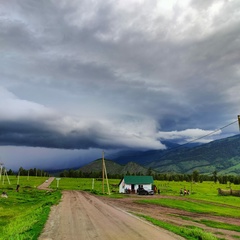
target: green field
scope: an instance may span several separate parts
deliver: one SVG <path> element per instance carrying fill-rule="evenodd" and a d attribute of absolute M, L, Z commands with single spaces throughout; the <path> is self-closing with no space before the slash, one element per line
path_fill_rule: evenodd
<path fill-rule="evenodd" d="M 137 202 L 147 204 L 152 204 L 187 211 L 185 212 L 205 214 L 207 216 L 221 216 L 235 218 L 240 218 L 240 197 L 228 196 L 222 196 L 218 195 L 218 188 L 224 189 L 226 190 L 231 188 L 234 190 L 240 190 L 240 185 L 226 184 L 225 185 L 217 183 L 209 182 L 198 183 L 180 182 L 154 181 L 155 185 L 160 189 L 162 195 L 167 198 L 140 200 Z M 169 223 L 164 222 L 151 218 L 151 216 L 141 216 L 156 225 L 178 234 L 187 239 L 202 239 L 206 240 L 217 239 L 225 239 L 224 236 L 220 238 L 215 237 L 214 235 L 194 226 L 193 222 L 198 222 L 212 228 L 216 228 L 216 233 L 222 229 L 231 230 L 236 232 L 240 232 L 240 226 L 238 225 L 230 224 L 217 221 L 211 221 L 203 219 L 199 221 L 189 218 L 185 218 L 180 215 L 175 215 L 178 217 L 187 220 L 190 225 L 183 226 L 179 226 Z M 184 196 L 180 195 L 180 189 L 185 189 L 190 189 L 190 195 L 186 195 Z M 233 238 L 239 239 L 240 237 L 233 234 Z"/>
<path fill-rule="evenodd" d="M 9 176 L 10 184 L 6 178 L 3 185 L 3 181 L 0 182 L 0 188 L 1 192 L 6 192 L 9 198 L 0 198 L 0 240 L 18 240 L 37 239 L 40 234 L 47 219 L 50 211 L 50 207 L 54 204 L 58 203 L 61 196 L 61 191 L 54 191 L 50 192 L 46 191 L 40 191 L 35 188 L 43 182 L 48 178 L 40 177 L 21 177 L 18 179 L 14 176 Z M 16 190 L 17 182 L 20 186 L 18 193 Z"/>
<path fill-rule="evenodd" d="M 90 191 L 94 190 L 95 192 L 99 194 L 103 192 L 102 185 L 102 181 L 101 179 L 83 178 L 62 178 L 59 180 L 59 184 L 58 189 L 61 190 L 81 190 Z M 108 181 L 109 185 L 109 189 L 111 194 L 119 192 L 118 191 L 118 185 L 120 181 L 119 179 L 109 179 Z M 57 189 L 57 183 L 56 179 L 55 179 L 50 186 L 53 189 Z M 107 193 L 108 193 L 107 181 L 105 180 L 104 188 L 104 192 Z"/>
<path fill-rule="evenodd" d="M 50 186 L 53 191 L 43 191 L 37 190 L 37 186 L 44 182 L 48 178 L 42 177 L 31 177 L 21 176 L 19 179 L 14 176 L 9 176 L 10 184 L 6 178 L 3 185 L 3 179 L 1 179 L 0 186 L 0 193 L 5 192 L 8 194 L 8 198 L 0 198 L 0 240 L 10 240 L 37 239 L 41 232 L 46 221 L 52 205 L 58 203 L 61 197 L 61 190 L 81 190 L 88 191 L 102 196 L 102 183 L 101 179 L 79 178 L 61 178 L 58 183 L 58 189 L 56 178 Z M 188 182 L 178 182 L 156 181 L 154 183 L 165 197 L 157 200 L 151 199 L 145 200 L 140 203 L 145 204 L 150 204 L 166 206 L 171 208 L 182 209 L 191 212 L 204 213 L 210 215 L 217 215 L 240 218 L 240 197 L 226 196 L 219 196 L 217 188 L 229 189 L 230 185 L 226 185 L 216 184 L 212 182 L 207 182 L 192 184 Z M 109 183 L 110 197 L 117 198 L 127 197 L 127 195 L 118 193 L 118 189 L 119 179 L 109 179 Z M 201 223 L 212 227 L 216 226 L 216 231 L 219 229 L 229 229 L 237 232 L 238 226 L 211 221 L 202 220 Z M 162 227 L 166 226 L 167 229 L 174 232 L 183 231 L 177 226 L 161 223 L 151 218 L 151 216 L 145 216 L 146 219 Z M 187 196 L 180 196 L 179 192 L 182 187 L 190 190 L 191 194 Z M 201 232 L 199 229 L 192 231 L 184 229 L 184 233 L 189 232 L 196 234 L 196 232 Z M 107 197 L 108 188 L 105 180 L 104 192 Z M 240 189 L 240 186 L 231 184 L 231 189 Z M 19 192 L 15 191 L 18 182 L 20 186 Z M 195 238 L 185 238 L 188 239 L 204 239 L 199 236 Z M 190 222 L 197 221 L 189 219 Z"/>

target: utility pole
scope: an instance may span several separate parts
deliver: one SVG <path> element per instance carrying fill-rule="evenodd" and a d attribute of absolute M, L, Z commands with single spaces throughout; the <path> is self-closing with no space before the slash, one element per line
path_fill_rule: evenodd
<path fill-rule="evenodd" d="M 19 170 L 17 180 L 17 186 L 19 184 L 20 172 Z"/>
<path fill-rule="evenodd" d="M 104 150 L 102 153 L 102 192 L 104 195 L 104 180 L 105 176 L 104 175 L 105 171 L 105 167 L 103 166 L 105 166 L 104 161 Z"/>
<path fill-rule="evenodd" d="M 238 119 L 239 129 L 240 131 L 240 115 L 238 115 Z"/>
<path fill-rule="evenodd" d="M 8 181 L 9 185 L 11 184 L 8 176 L 6 168 L 4 168 L 3 182 L 2 183 L 4 186 L 5 177 L 5 175 Z"/>
<path fill-rule="evenodd" d="M 2 175 L 3 165 L 5 164 L 1 163 L 0 164 L 0 182 L 1 180 Z"/>
<path fill-rule="evenodd" d="M 104 157 L 104 152 L 103 150 L 102 157 L 102 191 L 103 195 L 105 191 L 104 188 L 104 184 L 105 178 L 106 176 L 106 181 L 108 189 L 108 195 L 110 195 L 110 192 L 108 180 L 106 167 Z"/>

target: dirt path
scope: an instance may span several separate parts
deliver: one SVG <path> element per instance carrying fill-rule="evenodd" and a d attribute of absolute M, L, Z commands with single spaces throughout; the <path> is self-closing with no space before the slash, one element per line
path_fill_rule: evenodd
<path fill-rule="evenodd" d="M 50 177 L 49 179 L 44 182 L 44 183 L 39 186 L 38 185 L 38 189 L 43 190 L 51 190 L 48 188 L 50 184 L 51 184 L 54 179 L 54 177 Z"/>
<path fill-rule="evenodd" d="M 156 227 L 124 211 L 105 203 L 100 199 L 86 192 L 74 191 L 64 191 L 63 194 L 62 200 L 59 205 L 53 207 L 50 215 L 43 232 L 39 238 L 39 240 L 85 240 L 90 240 L 94 239 L 101 240 L 137 240 L 142 239 L 161 240 L 159 239 L 168 240 L 172 240 L 183 239 L 178 236 Z"/>

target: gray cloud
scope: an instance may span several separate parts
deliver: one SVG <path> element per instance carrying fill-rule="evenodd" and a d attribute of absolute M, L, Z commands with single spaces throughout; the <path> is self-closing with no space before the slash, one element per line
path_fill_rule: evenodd
<path fill-rule="evenodd" d="M 111 148 L 164 148 L 159 140 L 177 138 L 192 139 L 202 133 L 212 131 L 234 120 L 239 113 L 240 88 L 239 79 L 240 74 L 239 67 L 240 34 L 239 27 L 240 3 L 233 1 L 214 0 L 210 1 L 180 1 L 103 1 L 94 2 L 84 1 L 35 1 L 29 0 L 22 2 L 12 0 L 1 3 L 0 18 L 0 39 L 1 45 L 0 72 L 1 76 L 0 87 L 1 112 L 0 121 L 1 134 L 0 139 L 2 145 L 17 145 L 72 149 Z M 237 126 L 231 126 L 219 135 L 225 136 L 237 133 Z"/>
<path fill-rule="evenodd" d="M 93 119 L 87 116 L 83 116 L 79 118 L 62 114 L 54 110 L 35 103 L 30 102 L 18 99 L 12 94 L 3 89 L 0 89 L 4 102 L 0 103 L 0 110 L 3 114 L 0 118 L 0 142 L 2 145 L 31 146 L 36 146 L 52 148 L 75 149 L 104 148 L 127 148 L 131 147 L 140 148 L 165 148 L 158 140 L 154 135 L 156 130 L 155 122 L 150 119 L 137 117 L 127 118 L 129 120 L 112 118 L 112 120 L 102 119 L 104 118 Z"/>

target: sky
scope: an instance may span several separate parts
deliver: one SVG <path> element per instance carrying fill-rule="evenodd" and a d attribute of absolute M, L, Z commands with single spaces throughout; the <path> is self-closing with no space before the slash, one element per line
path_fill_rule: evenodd
<path fill-rule="evenodd" d="M 240 0 L 187 0 L 183 1 L 169 0 L 153 0 L 149 1 L 139 0 L 37 0 L 9 0 L 0 2 L 0 161 L 8 168 L 17 169 L 21 167 L 53 168 L 58 169 L 70 166 L 78 166 L 101 157 L 103 149 L 107 153 L 125 149 L 165 149 L 164 141 L 173 141 L 181 144 L 215 132 L 210 136 L 197 140 L 204 143 L 217 139 L 239 134 L 237 117 L 240 113 Z M 229 126 L 221 130 L 216 130 L 229 124 Z"/>

